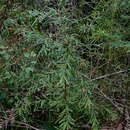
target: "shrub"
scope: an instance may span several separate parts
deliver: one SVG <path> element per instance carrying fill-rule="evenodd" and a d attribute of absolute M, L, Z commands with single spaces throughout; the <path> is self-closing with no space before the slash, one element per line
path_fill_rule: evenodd
<path fill-rule="evenodd" d="M 54 127 L 61 130 L 78 129 L 83 125 L 86 124 L 90 125 L 94 130 L 100 129 L 105 120 L 109 122 L 118 120 L 119 111 L 114 110 L 113 101 L 118 100 L 118 95 L 123 98 L 127 89 L 128 76 L 127 74 L 116 76 L 112 79 L 111 77 L 93 82 L 91 81 L 98 76 L 125 68 L 129 66 L 121 57 L 128 55 L 129 51 L 129 29 L 130 27 L 128 22 L 129 4 L 128 0 L 122 1 L 120 0 L 112 2 L 111 0 L 105 1 L 106 0 L 95 3 L 89 14 L 84 12 L 85 6 L 91 5 L 91 2 L 81 1 L 78 6 L 70 5 L 75 1 L 55 1 L 55 6 L 50 5 L 50 1 L 46 1 L 43 7 L 39 9 L 39 5 L 32 9 L 27 6 L 24 11 L 20 11 L 23 9 L 20 5 L 18 7 L 16 1 L 11 5 L 13 6 L 12 11 L 8 12 L 8 18 L 3 20 L 1 27 L 2 31 L 1 30 L 0 59 L 0 74 L 1 78 L 0 80 L 1 90 L 0 95 L 2 111 L 6 111 L 9 109 L 14 109 L 16 114 L 16 120 L 24 121 L 30 124 L 34 124 L 42 129 L 49 127 Z"/>

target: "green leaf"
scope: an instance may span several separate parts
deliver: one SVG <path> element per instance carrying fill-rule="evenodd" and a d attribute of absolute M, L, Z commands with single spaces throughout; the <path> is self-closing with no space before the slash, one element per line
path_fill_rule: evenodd
<path fill-rule="evenodd" d="M 24 52 L 24 56 L 28 58 L 29 56 L 30 58 L 30 53 L 26 52 L 25 54 Z"/>
<path fill-rule="evenodd" d="M 35 57 L 36 55 L 36 54 L 33 50 L 30 55 L 30 56 Z"/>
<path fill-rule="evenodd" d="M 29 15 L 32 17 L 39 16 L 37 15 L 41 14 L 41 12 L 37 10 L 31 10 L 30 12 L 29 10 Z"/>
<path fill-rule="evenodd" d="M 118 42 L 113 42 L 110 44 L 114 47 L 130 47 L 130 42 L 120 41 L 116 41 Z"/>
<path fill-rule="evenodd" d="M 25 70 L 27 74 L 28 73 L 33 72 L 35 70 L 31 67 L 27 67 Z"/>
<path fill-rule="evenodd" d="M 128 50 L 127 53 L 130 53 L 130 50 Z"/>

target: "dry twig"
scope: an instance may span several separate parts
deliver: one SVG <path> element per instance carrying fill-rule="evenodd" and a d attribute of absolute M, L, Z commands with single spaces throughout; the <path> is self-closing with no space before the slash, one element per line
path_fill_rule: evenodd
<path fill-rule="evenodd" d="M 108 74 L 101 76 L 98 77 L 90 80 L 90 81 L 94 81 L 102 79 L 107 78 L 111 76 L 117 75 L 122 73 L 126 73 L 130 70 L 128 69 L 124 70 L 118 72 L 114 72 L 110 74 Z"/>

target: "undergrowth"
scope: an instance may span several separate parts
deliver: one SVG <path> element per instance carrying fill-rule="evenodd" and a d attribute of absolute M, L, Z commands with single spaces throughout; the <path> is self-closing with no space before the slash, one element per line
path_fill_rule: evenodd
<path fill-rule="evenodd" d="M 47 0 L 43 2 L 37 0 L 32 2 L 30 1 L 23 2 L 19 0 L 14 0 L 12 3 L 7 0 L 8 4 L 3 0 L 1 0 L 0 5 L 0 86 L 0 95 L 1 105 L 0 110 L 2 121 L 8 119 L 9 117 L 8 111 L 14 112 L 13 119 L 6 124 L 6 127 L 10 127 L 7 124 L 12 125 L 11 129 L 21 129 L 13 124 L 23 121 L 40 129 L 57 129 L 62 130 L 79 129 L 84 125 L 89 126 L 94 130 L 98 130 L 105 125 L 112 125 L 123 116 L 123 109 L 129 107 L 129 73 L 128 73 L 130 65 L 130 31 L 129 33 L 130 26 L 129 22 L 130 4 L 129 0 L 111 0 L 91 1 L 83 0 L 79 2 L 72 0 L 71 1 L 65 0 Z M 119 71 L 122 70 L 128 70 L 127 73 L 123 73 L 116 75 L 103 78 L 96 80 L 97 77 Z M 1 122 L 3 129 L 5 124 Z"/>

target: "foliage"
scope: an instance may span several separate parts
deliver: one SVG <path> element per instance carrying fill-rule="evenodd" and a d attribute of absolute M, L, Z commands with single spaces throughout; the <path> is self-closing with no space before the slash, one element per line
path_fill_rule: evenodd
<path fill-rule="evenodd" d="M 98 76 L 129 67 L 129 57 L 130 45 L 129 32 L 130 26 L 129 22 L 130 4 L 129 0 L 116 0 L 87 1 L 83 0 L 80 2 L 64 0 L 59 1 L 57 0 L 47 0 L 43 2 L 37 0 L 31 3 L 30 0 L 23 2 L 19 0 L 15 0 L 11 3 L 11 8 L 7 10 L 4 1 L 1 1 L 0 12 L 4 17 L 2 19 L 0 23 L 0 87 L 1 111 L 6 111 L 9 109 L 14 109 L 16 114 L 15 120 L 23 121 L 34 125 L 44 129 L 46 123 L 48 127 L 53 127 L 60 130 L 79 129 L 82 125 L 86 124 L 92 127 L 92 129 L 96 130 L 100 129 L 104 122 L 115 122 L 120 114 L 109 101 L 104 95 L 109 97 L 116 102 L 122 98 L 128 98 L 128 88 L 129 74 L 123 74 L 93 82 L 91 80 Z M 88 8 L 89 13 L 83 11 Z M 6 10 L 6 16 L 3 15 Z"/>

